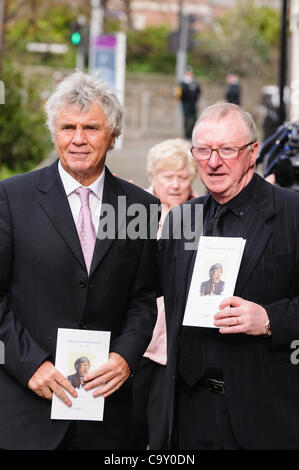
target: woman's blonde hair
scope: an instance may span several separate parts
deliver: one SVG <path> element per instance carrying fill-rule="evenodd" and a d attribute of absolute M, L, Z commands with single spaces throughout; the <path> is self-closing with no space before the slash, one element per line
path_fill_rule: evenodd
<path fill-rule="evenodd" d="M 197 168 L 196 163 L 190 151 L 190 143 L 182 138 L 176 138 L 174 139 L 167 139 L 153 146 L 149 151 L 147 155 L 147 170 L 150 180 L 160 171 L 165 170 L 179 170 L 184 168 L 188 168 L 190 174 L 191 182 L 193 182 L 197 174 Z"/>

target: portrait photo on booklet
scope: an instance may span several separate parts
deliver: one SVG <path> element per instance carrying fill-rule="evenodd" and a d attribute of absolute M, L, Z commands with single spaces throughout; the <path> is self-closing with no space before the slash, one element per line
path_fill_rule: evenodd
<path fill-rule="evenodd" d="M 72 402 L 72 406 L 68 407 L 53 393 L 51 415 L 51 419 L 83 420 L 102 421 L 104 413 L 104 397 L 100 396 L 96 397 L 93 396 L 93 389 L 87 391 L 84 387 L 84 375 L 101 365 L 108 360 L 110 340 L 110 332 L 106 331 L 97 331 L 77 329 L 69 329 L 59 328 L 57 336 L 56 358 L 55 363 L 56 368 L 70 381 L 77 392 L 77 398 L 72 397 L 68 394 Z"/>

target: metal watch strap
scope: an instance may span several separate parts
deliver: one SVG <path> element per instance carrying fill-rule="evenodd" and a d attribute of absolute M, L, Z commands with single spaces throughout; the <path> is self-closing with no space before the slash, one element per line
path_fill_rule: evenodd
<path fill-rule="evenodd" d="M 268 320 L 265 324 L 265 336 L 269 336 L 270 331 L 271 329 L 270 320 Z"/>

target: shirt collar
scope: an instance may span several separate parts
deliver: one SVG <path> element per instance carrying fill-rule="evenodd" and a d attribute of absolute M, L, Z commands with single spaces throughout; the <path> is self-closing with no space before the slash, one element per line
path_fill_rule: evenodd
<path fill-rule="evenodd" d="M 58 167 L 59 173 L 66 193 L 67 197 L 71 194 L 78 188 L 82 186 L 79 182 L 68 173 L 62 166 L 59 160 Z M 102 199 L 103 191 L 105 175 L 105 167 L 102 172 L 96 180 L 90 185 L 88 187 L 101 201 Z"/>
<path fill-rule="evenodd" d="M 256 184 L 257 178 L 255 173 L 252 178 L 245 188 L 238 194 L 232 199 L 225 204 L 227 206 L 237 215 L 242 217 L 248 210 L 254 193 L 254 189 Z M 219 204 L 212 196 L 211 199 L 211 207 L 209 215 L 209 218 L 213 218 L 215 214 L 216 209 Z"/>

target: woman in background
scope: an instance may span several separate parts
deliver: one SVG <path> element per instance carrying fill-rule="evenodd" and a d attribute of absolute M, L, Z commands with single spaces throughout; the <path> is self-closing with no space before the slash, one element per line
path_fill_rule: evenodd
<path fill-rule="evenodd" d="M 134 449 L 144 449 L 148 448 L 154 450 L 165 449 L 167 445 L 167 428 L 168 424 L 167 415 L 167 399 L 164 386 L 166 364 L 167 360 L 166 351 L 166 327 L 163 297 L 157 298 L 158 315 L 152 338 L 141 362 L 133 383 L 133 419 Z M 162 206 L 162 212 L 159 225 L 158 238 L 160 237 L 162 226 L 166 216 L 173 207 L 197 196 L 192 190 L 192 184 L 197 174 L 197 167 L 190 151 L 190 143 L 178 137 L 177 139 L 168 139 L 152 147 L 149 151 L 147 157 L 147 172 L 152 185 L 147 190 L 160 199 Z"/>

